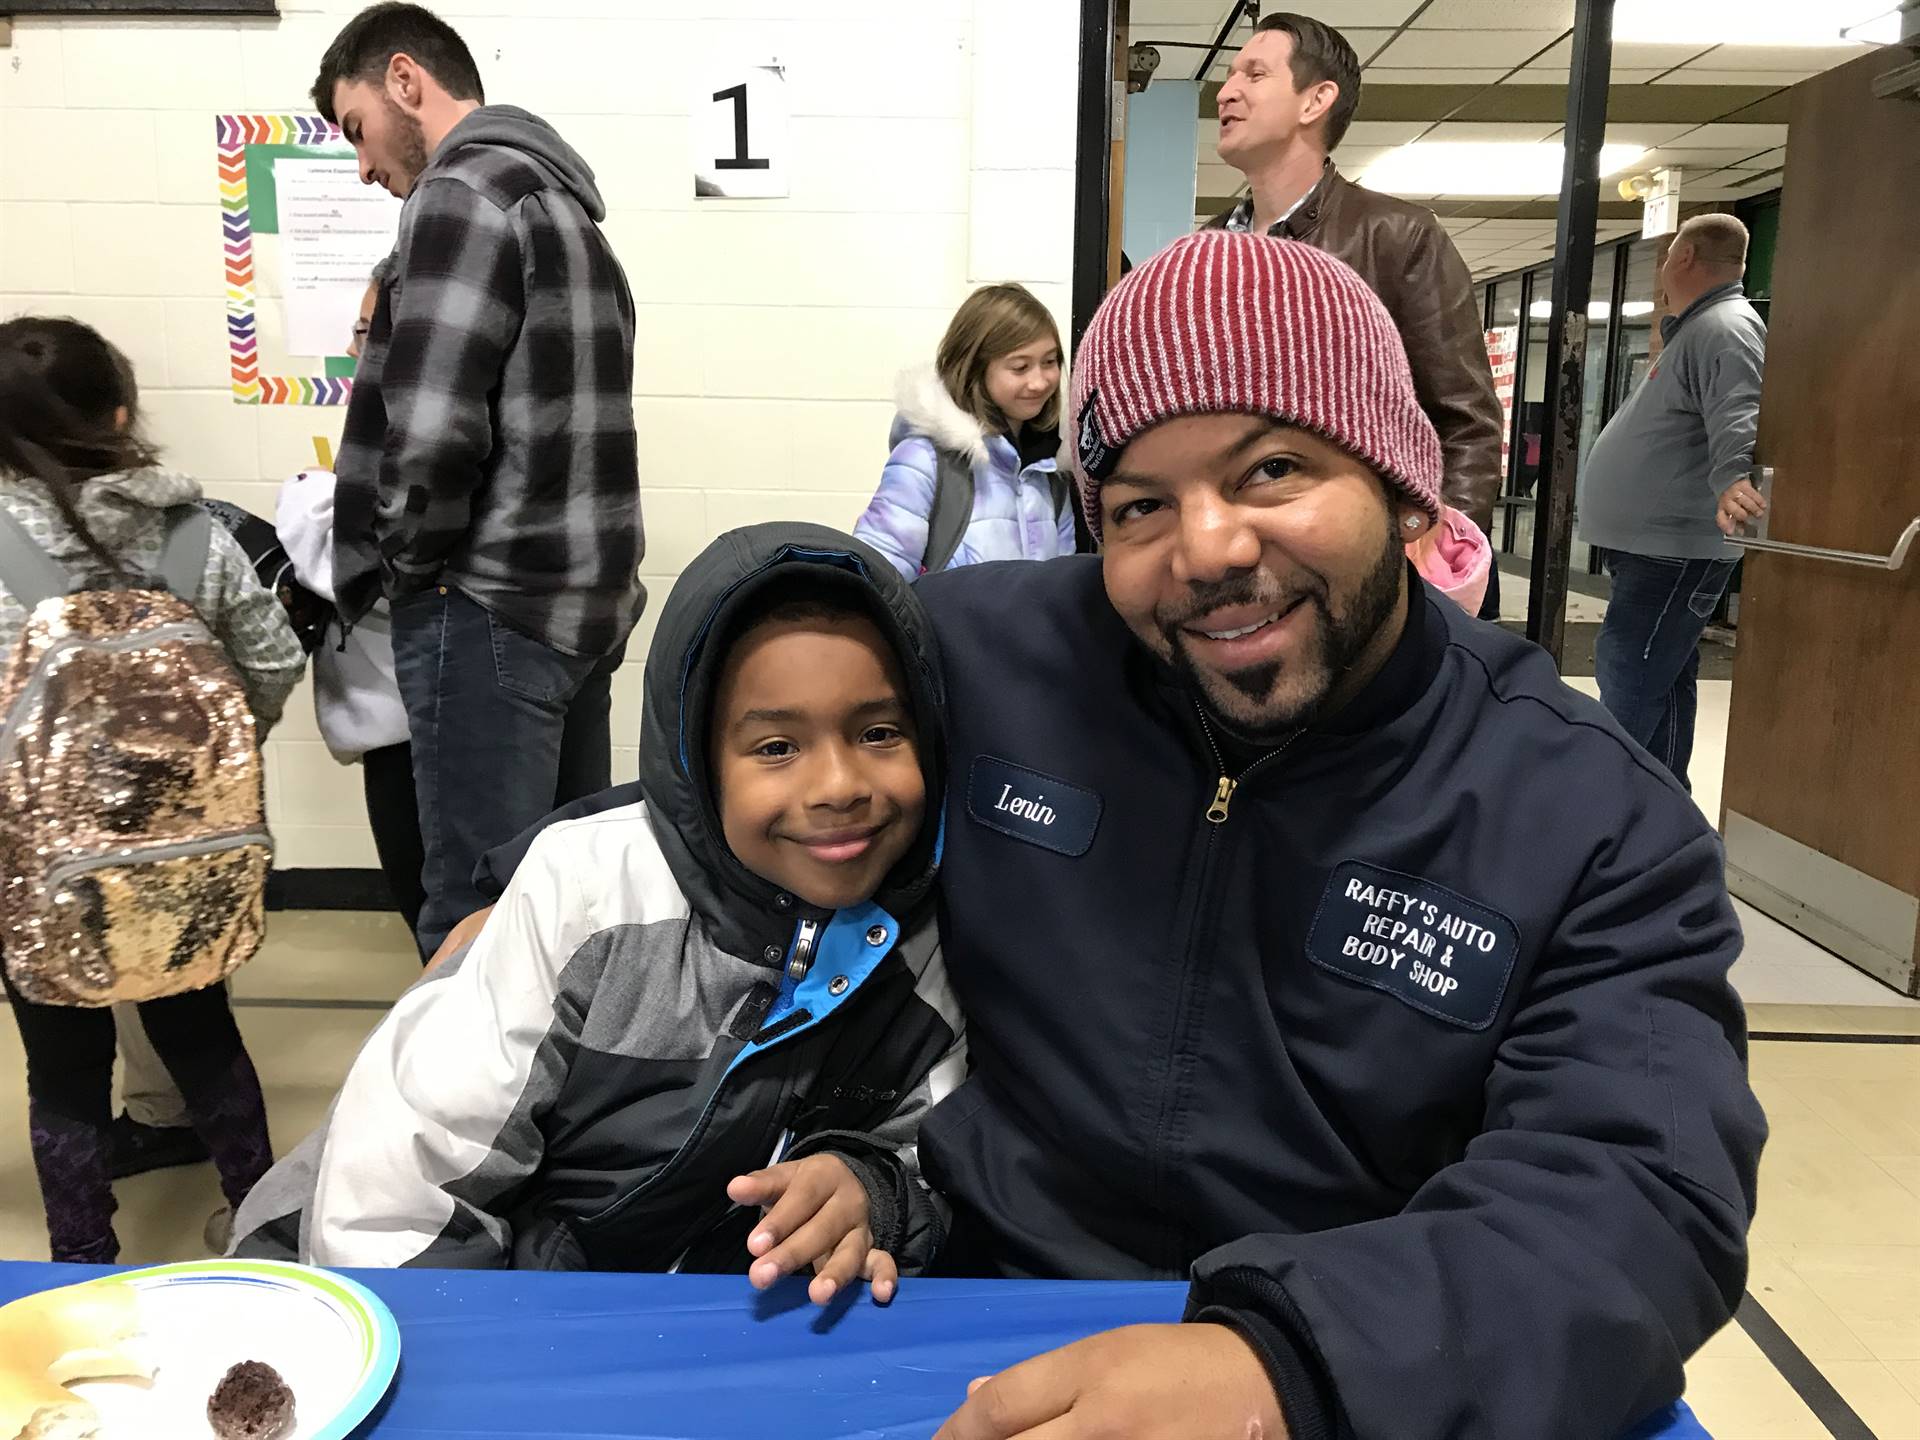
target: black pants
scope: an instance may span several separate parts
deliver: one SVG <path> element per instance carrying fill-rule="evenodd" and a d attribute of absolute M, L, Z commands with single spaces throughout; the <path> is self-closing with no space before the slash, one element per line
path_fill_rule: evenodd
<path fill-rule="evenodd" d="M 423 879 L 424 851 L 415 792 L 411 745 L 403 743 L 366 752 L 361 760 L 366 807 L 380 864 L 397 910 L 404 917 L 410 932 L 417 932 L 424 895 Z"/>
<path fill-rule="evenodd" d="M 116 1030 L 111 1009 L 37 1004 L 22 997 L 8 981 L 6 987 L 26 1055 L 28 1093 L 34 1105 L 64 1119 L 103 1130 L 109 1125 Z M 184 1093 L 216 1083 L 230 1071 L 244 1047 L 223 984 L 139 1004 L 139 1016 L 151 1044 Z"/>

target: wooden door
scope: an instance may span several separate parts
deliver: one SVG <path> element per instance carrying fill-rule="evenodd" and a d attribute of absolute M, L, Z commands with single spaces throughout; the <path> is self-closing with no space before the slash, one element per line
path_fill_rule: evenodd
<path fill-rule="evenodd" d="M 1894 573 L 1794 555 L 1755 552 L 1746 557 L 1721 822 L 1734 892 L 1908 995 L 1920 990 L 1920 552 Z M 1768 540 L 1885 555 L 1920 510 L 1920 102 L 1873 96 L 1873 81 L 1912 57 L 1895 46 L 1803 83 L 1794 93 L 1757 457 L 1775 470 Z"/>

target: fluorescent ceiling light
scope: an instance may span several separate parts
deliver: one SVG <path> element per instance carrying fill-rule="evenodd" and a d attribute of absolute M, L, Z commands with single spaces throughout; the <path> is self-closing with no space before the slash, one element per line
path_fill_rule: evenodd
<path fill-rule="evenodd" d="M 1529 197 L 1558 193 L 1564 161 L 1564 147 L 1558 143 L 1416 142 L 1388 151 L 1358 178 L 1368 189 L 1391 194 L 1424 196 L 1450 194 Z M 1644 147 L 1633 145 L 1605 145 L 1600 156 L 1600 174 L 1605 177 L 1626 168 L 1647 153 Z"/>
<path fill-rule="evenodd" d="M 1874 41 L 1893 43 L 1899 39 L 1899 14 L 1874 15 L 1874 7 L 1886 5 L 1886 0 L 1851 0 L 1837 5 L 1829 0 L 1696 0 L 1617 0 L 1614 21 L 1614 41 L 1651 44 L 1815 47 Z M 1841 32 L 1852 27 L 1851 39 Z"/>
<path fill-rule="evenodd" d="M 1651 314 L 1655 308 L 1653 301 L 1625 301 L 1621 311 L 1623 318 L 1634 318 Z M 1529 306 L 1530 319 L 1543 320 L 1550 319 L 1553 312 L 1553 306 L 1551 300 L 1535 300 Z M 1589 318 L 1596 321 L 1609 319 L 1611 312 L 1610 302 L 1598 300 L 1589 302 L 1588 311 Z"/>

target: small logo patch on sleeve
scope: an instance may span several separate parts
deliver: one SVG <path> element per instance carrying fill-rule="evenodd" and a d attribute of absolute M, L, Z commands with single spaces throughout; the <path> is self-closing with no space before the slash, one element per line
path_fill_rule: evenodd
<path fill-rule="evenodd" d="M 1315 965 L 1386 993 L 1433 1017 L 1473 1031 L 1488 1028 L 1498 1013 L 1519 954 L 1519 934 L 1513 920 L 1428 881 L 1349 860 L 1335 868 L 1308 935 L 1307 956 Z"/>
<path fill-rule="evenodd" d="M 1034 770 L 990 756 L 978 756 L 972 766 L 967 795 L 968 815 L 975 821 L 1001 833 L 1070 857 L 1083 856 L 1091 847 L 1103 808 L 1098 794 Z"/>

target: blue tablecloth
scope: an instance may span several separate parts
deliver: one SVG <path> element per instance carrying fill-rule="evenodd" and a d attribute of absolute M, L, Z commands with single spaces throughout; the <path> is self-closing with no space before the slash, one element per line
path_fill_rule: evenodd
<path fill-rule="evenodd" d="M 359 1433 L 384 1440 L 529 1440 L 533 1437 L 590 1437 L 594 1440 L 841 1440 L 926 1440 L 963 1397 L 968 1380 L 1106 1328 L 1179 1318 L 1186 1288 L 1179 1284 L 906 1281 L 892 1307 L 879 1310 L 860 1289 L 824 1312 L 812 1308 L 797 1280 L 759 1296 L 739 1277 L 411 1271 L 348 1271 L 390 1306 L 403 1334 L 400 1372 L 384 1406 Z M 87 1268 L 0 1262 L 0 1301 L 100 1274 Z M 1705 1433 L 1681 1405 L 1624 1440 L 1704 1440 Z"/>

